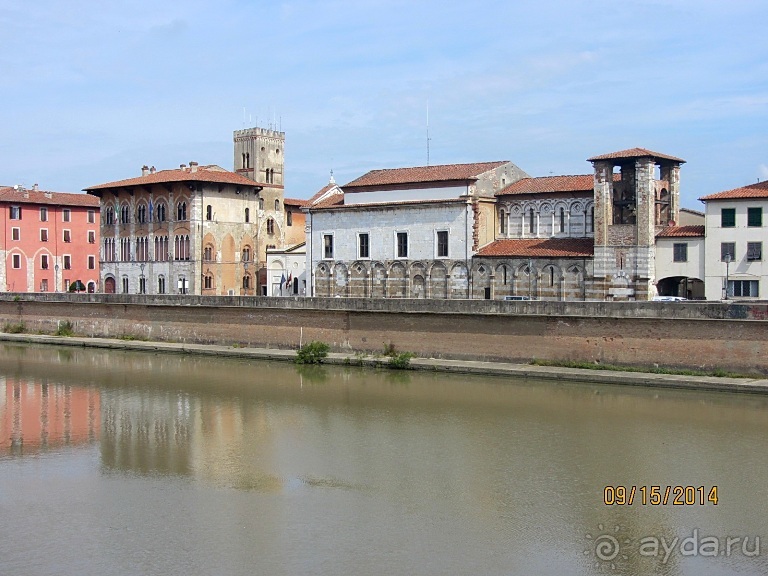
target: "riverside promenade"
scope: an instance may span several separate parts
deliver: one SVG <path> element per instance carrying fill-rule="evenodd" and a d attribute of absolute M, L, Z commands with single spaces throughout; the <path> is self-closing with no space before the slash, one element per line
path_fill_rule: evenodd
<path fill-rule="evenodd" d="M 646 373 L 531 365 L 514 363 L 428 358 L 413 358 L 410 362 L 409 369 L 450 373 L 488 375 L 507 378 L 605 384 L 725 392 L 768 394 L 768 379 L 739 378 Z M 31 334 L 14 334 L 0 333 L 0 342 L 138 351 L 160 353 L 195 354 L 269 361 L 280 361 L 293 362 L 296 357 L 296 350 L 241 347 L 202 344 L 81 337 L 66 337 Z M 387 369 L 387 359 L 380 356 L 366 356 L 341 353 L 330 353 L 323 360 L 323 364 L 355 366 Z"/>

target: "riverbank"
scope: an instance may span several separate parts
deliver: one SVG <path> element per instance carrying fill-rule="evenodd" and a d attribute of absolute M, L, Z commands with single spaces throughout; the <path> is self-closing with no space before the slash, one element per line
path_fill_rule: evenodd
<path fill-rule="evenodd" d="M 768 379 L 733 378 L 709 376 L 695 376 L 571 368 L 510 363 L 437 358 L 412 358 L 409 365 L 410 369 L 440 372 L 488 375 L 511 378 L 518 378 L 665 388 L 747 393 L 768 394 Z M 20 343 L 152 352 L 158 353 L 195 354 L 263 360 L 294 362 L 296 355 L 295 350 L 136 340 L 101 338 L 67 337 L 33 334 L 16 334 L 0 333 L 0 342 Z M 330 353 L 323 360 L 323 364 L 350 365 L 386 369 L 386 358 L 368 355 L 337 353 Z"/>

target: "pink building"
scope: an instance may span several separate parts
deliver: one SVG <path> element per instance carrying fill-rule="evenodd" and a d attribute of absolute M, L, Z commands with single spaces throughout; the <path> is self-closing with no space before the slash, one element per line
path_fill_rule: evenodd
<path fill-rule="evenodd" d="M 20 187 L 0 187 L 0 289 L 12 292 L 44 292 L 67 291 L 72 283 L 79 280 L 88 292 L 96 292 L 99 288 L 99 266 L 100 226 L 99 199 L 85 194 L 45 192 L 38 189 L 36 184 L 31 191 Z"/>

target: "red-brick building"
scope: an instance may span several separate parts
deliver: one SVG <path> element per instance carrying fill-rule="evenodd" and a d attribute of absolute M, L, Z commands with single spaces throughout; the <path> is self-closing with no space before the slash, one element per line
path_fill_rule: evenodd
<path fill-rule="evenodd" d="M 95 292 L 99 290 L 99 270 L 100 222 L 99 199 L 85 194 L 63 193 L 39 191 L 36 184 L 30 191 L 19 186 L 9 187 L 0 186 L 0 290 L 14 292 L 51 292 L 68 290 L 71 284 L 79 279 L 86 291 Z"/>

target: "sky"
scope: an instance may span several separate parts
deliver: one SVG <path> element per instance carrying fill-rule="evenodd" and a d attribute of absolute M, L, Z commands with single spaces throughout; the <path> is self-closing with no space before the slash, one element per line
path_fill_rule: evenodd
<path fill-rule="evenodd" d="M 591 173 L 588 157 L 638 146 L 687 160 L 681 171 L 682 206 L 701 210 L 697 197 L 768 179 L 768 4 L 763 0 L 635 0 L 524 0 L 453 2 L 372 0 L 271 2 L 241 0 L 183 1 L 0 0 L 0 185 L 38 185 L 48 191 L 76 192 L 92 185 L 138 176 L 144 164 L 167 170 L 192 161 L 233 169 L 232 131 L 255 125 L 285 131 L 285 196 L 306 199 L 328 182 L 331 171 L 341 185 L 372 169 L 499 160 L 510 160 L 532 176 Z"/>

